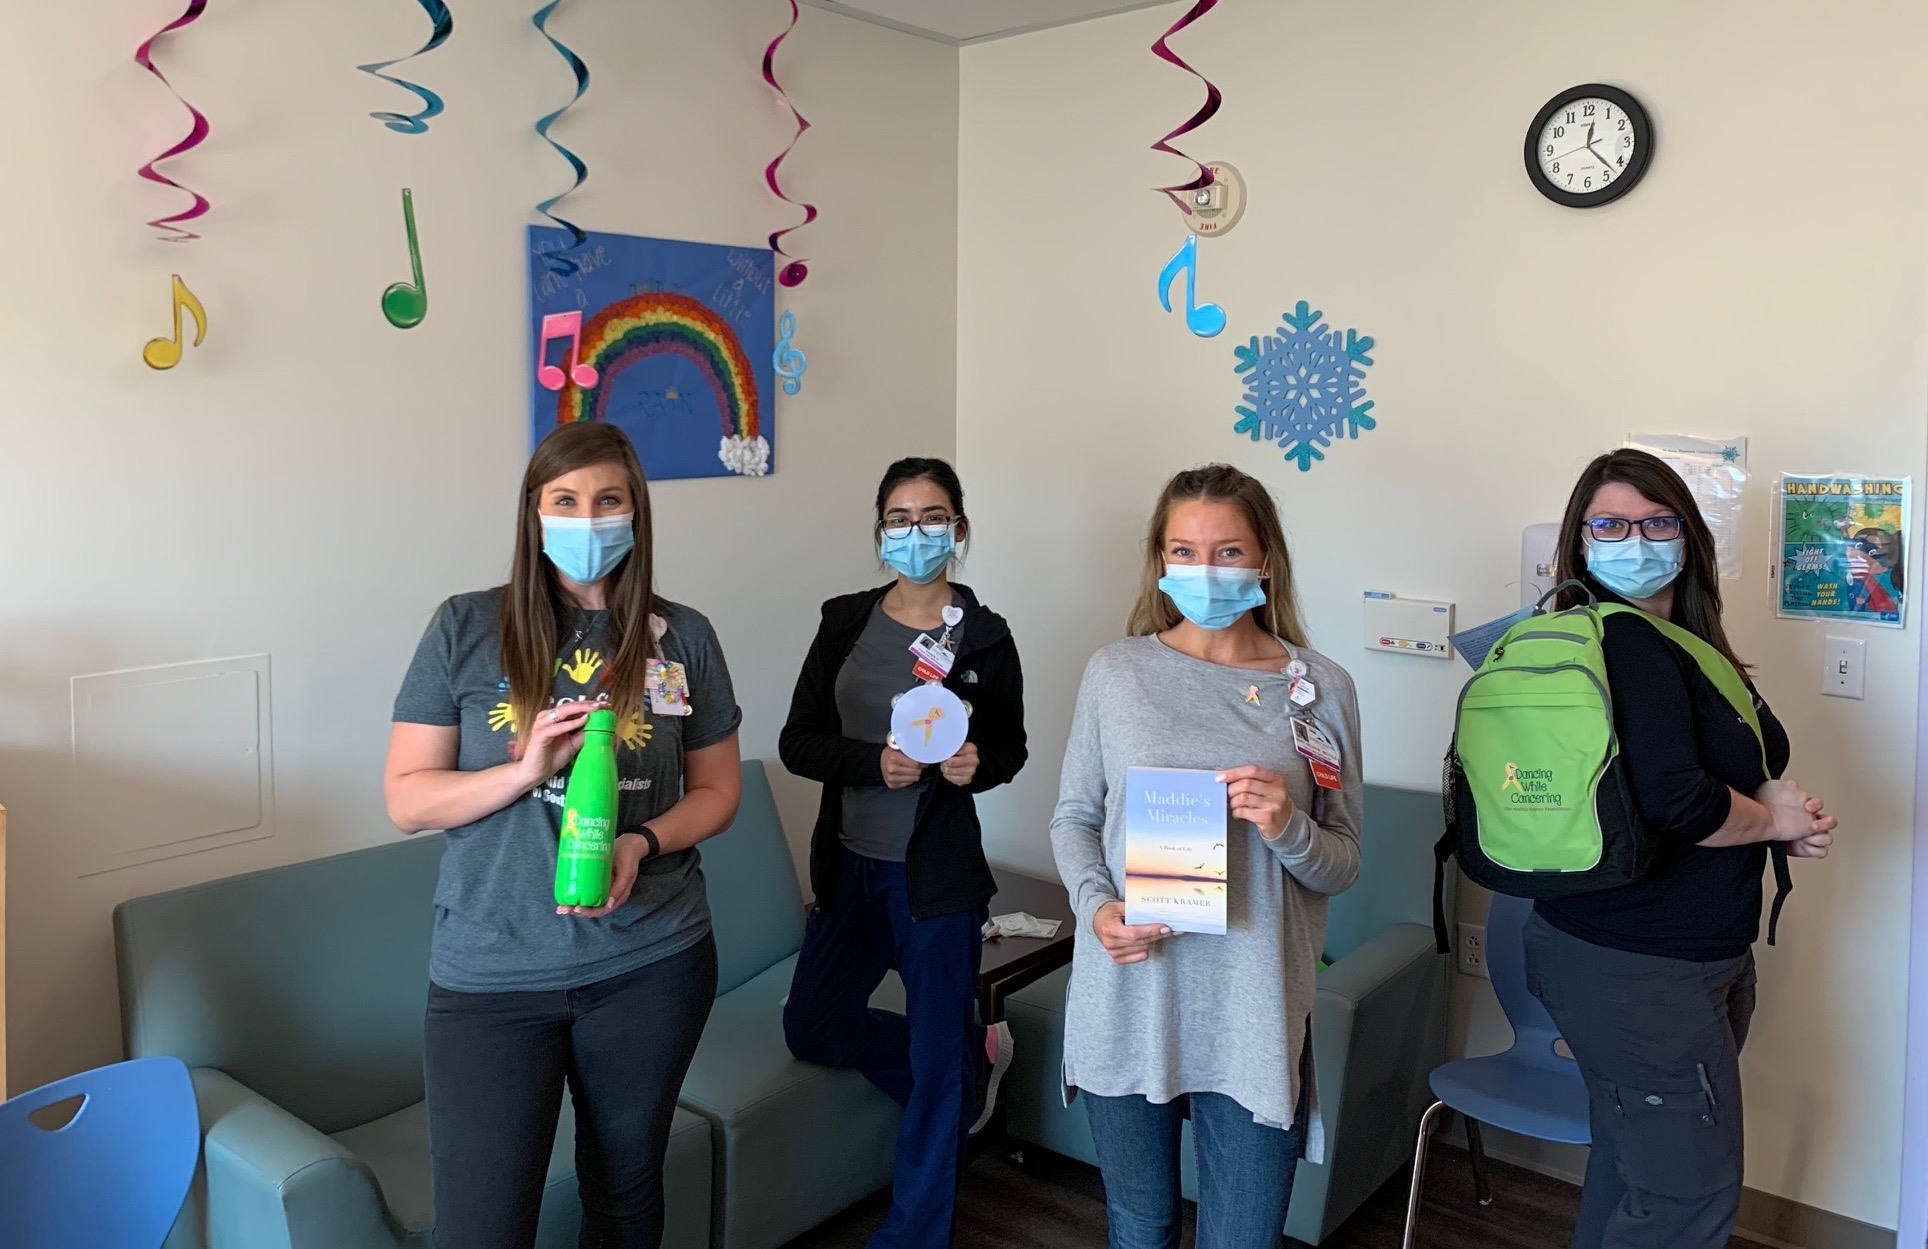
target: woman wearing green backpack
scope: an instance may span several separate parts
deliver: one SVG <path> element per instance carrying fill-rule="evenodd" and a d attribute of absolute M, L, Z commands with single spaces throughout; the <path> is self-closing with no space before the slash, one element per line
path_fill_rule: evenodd
<path fill-rule="evenodd" d="M 1788 735 L 1755 690 L 1758 737 L 1693 657 L 1648 616 L 1676 625 L 1711 646 L 1747 680 L 1724 631 L 1714 539 L 1690 492 L 1667 464 L 1642 451 L 1620 450 L 1596 458 L 1582 474 L 1568 502 L 1556 552 L 1560 569 L 1579 577 L 1600 603 L 1637 607 L 1605 617 L 1604 648 L 1615 732 L 1641 820 L 1670 844 L 1657 867 L 1620 888 L 1539 900 L 1524 932 L 1527 979 L 1576 1056 L 1589 1091 L 1592 1143 L 1574 1249 L 1722 1249 L 1737 1217 L 1743 1175 L 1739 1057 L 1756 1001 L 1752 944 L 1758 938 L 1769 844 L 1797 857 L 1826 857 L 1836 822 L 1819 800 L 1782 776 L 1790 755 Z M 1567 589 L 1558 606 L 1583 603 L 1581 592 Z"/>

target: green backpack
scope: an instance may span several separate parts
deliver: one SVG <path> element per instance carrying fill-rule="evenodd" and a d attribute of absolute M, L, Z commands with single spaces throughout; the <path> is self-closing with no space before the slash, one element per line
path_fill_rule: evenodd
<path fill-rule="evenodd" d="M 1637 614 L 1690 655 L 1759 741 L 1762 737 L 1752 692 L 1734 665 L 1713 646 L 1683 628 L 1632 607 L 1593 601 L 1562 611 L 1544 611 L 1545 603 L 1565 587 L 1585 588 L 1569 580 L 1542 598 L 1533 615 L 1508 629 L 1460 692 L 1453 739 L 1445 760 L 1446 829 L 1435 848 L 1435 928 L 1441 952 L 1448 950 L 1443 907 L 1444 864 L 1456 854 L 1467 878 L 1495 892 L 1538 900 L 1601 891 L 1637 881 L 1677 851 L 1673 842 L 1645 827 L 1628 781 L 1616 733 L 1602 642 L 1606 615 Z M 1777 892 L 1770 924 L 1769 943 L 1789 888 L 1784 845 L 1774 844 Z"/>

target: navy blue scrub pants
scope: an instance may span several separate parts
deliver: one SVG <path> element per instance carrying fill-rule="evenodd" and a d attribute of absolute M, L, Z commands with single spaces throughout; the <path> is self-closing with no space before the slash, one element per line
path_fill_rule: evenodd
<path fill-rule="evenodd" d="M 835 902 L 812 910 L 783 1019 L 790 1052 L 803 1061 L 860 1071 L 904 1109 L 894 1156 L 893 1203 L 887 1220 L 869 1241 L 873 1249 L 942 1249 L 952 1242 L 957 1194 L 969 1129 L 978 1111 L 978 1078 L 984 1059 L 985 1030 L 975 1019 L 976 982 L 982 947 L 983 909 L 913 920 L 910 910 L 904 864 L 867 858 L 844 849 Z M 906 994 L 906 1014 L 870 1009 L 869 998 L 893 967 L 899 973 Z"/>

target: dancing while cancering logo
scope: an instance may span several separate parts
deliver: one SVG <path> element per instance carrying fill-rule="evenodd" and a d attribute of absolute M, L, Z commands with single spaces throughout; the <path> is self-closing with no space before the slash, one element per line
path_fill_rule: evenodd
<path fill-rule="evenodd" d="M 1555 772 L 1552 768 L 1522 769 L 1515 763 L 1510 761 L 1505 764 L 1505 776 L 1500 785 L 1500 792 L 1508 795 L 1508 801 L 1515 805 L 1539 806 L 1553 808 L 1563 808 L 1563 795 L 1553 791 Z"/>

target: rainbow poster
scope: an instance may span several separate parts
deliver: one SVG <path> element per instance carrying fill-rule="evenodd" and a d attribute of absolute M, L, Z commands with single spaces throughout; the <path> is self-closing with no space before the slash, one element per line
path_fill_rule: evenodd
<path fill-rule="evenodd" d="M 532 445 L 561 423 L 594 419 L 616 424 L 632 439 L 650 479 L 767 475 L 774 470 L 773 364 L 775 323 L 773 253 L 766 248 L 730 247 L 593 232 L 568 254 L 575 263 L 569 273 L 553 271 L 543 257 L 570 248 L 570 233 L 550 226 L 529 228 Z"/>

